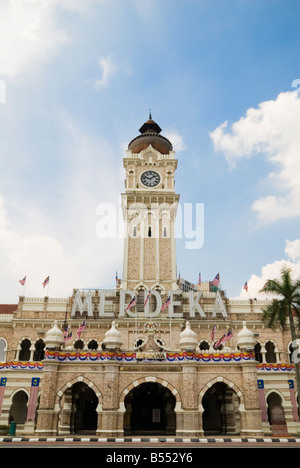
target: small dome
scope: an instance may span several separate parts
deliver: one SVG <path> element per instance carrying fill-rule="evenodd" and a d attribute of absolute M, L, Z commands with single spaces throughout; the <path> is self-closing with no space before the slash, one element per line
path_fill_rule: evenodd
<path fill-rule="evenodd" d="M 103 343 L 108 350 L 113 350 L 117 348 L 120 348 L 122 344 L 121 337 L 121 333 L 118 331 L 116 322 L 114 321 L 113 320 L 111 328 L 105 333 L 105 337 L 103 341 Z"/>
<path fill-rule="evenodd" d="M 167 154 L 173 150 L 172 144 L 168 139 L 161 135 L 160 136 L 161 129 L 157 123 L 153 120 L 150 113 L 149 120 L 145 122 L 139 130 L 141 134 L 132 140 L 129 144 L 128 149 L 132 151 L 132 153 L 139 153 L 151 145 L 156 150 L 163 154 Z"/>
<path fill-rule="evenodd" d="M 53 348 L 60 347 L 64 342 L 64 337 L 63 333 L 59 328 L 57 324 L 57 321 L 55 321 L 53 327 L 49 330 L 47 332 L 44 340 L 47 348 Z"/>
<path fill-rule="evenodd" d="M 254 334 L 247 328 L 246 323 L 244 320 L 242 329 L 237 335 L 237 345 L 240 349 L 253 350 L 255 345 L 255 343 Z"/>
<path fill-rule="evenodd" d="M 187 320 L 186 324 L 186 328 L 180 333 L 180 337 L 179 346 L 183 349 L 187 350 L 188 351 L 194 351 L 196 347 L 198 342 L 197 340 L 197 336 L 195 332 L 191 330 L 190 325 L 190 324 Z"/>

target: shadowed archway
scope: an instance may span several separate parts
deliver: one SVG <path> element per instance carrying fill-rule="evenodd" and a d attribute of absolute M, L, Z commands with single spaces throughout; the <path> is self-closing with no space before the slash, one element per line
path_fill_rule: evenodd
<path fill-rule="evenodd" d="M 176 402 L 176 399 L 170 390 L 157 382 L 147 382 L 139 385 L 129 392 L 125 399 L 125 405 L 126 411 L 124 417 L 124 431 L 125 435 L 141 435 L 145 434 L 152 435 L 175 435 L 176 429 L 176 415 L 174 410 Z"/>

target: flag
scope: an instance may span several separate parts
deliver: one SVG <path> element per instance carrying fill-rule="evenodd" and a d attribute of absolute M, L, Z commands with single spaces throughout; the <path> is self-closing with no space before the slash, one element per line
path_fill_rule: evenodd
<path fill-rule="evenodd" d="M 144 308 L 150 298 L 151 296 L 151 290 L 149 290 L 148 294 L 144 303 Z"/>
<path fill-rule="evenodd" d="M 201 285 L 201 273 L 199 273 L 198 284 L 199 285 Z"/>
<path fill-rule="evenodd" d="M 181 281 L 180 271 L 179 273 L 177 283 L 179 286 Z"/>
<path fill-rule="evenodd" d="M 50 278 L 50 277 L 49 275 L 44 281 L 43 284 L 42 282 L 44 289 L 47 284 L 49 284 Z"/>
<path fill-rule="evenodd" d="M 164 311 L 165 309 L 171 302 L 170 296 L 169 296 L 162 307 L 161 311 Z"/>
<path fill-rule="evenodd" d="M 213 281 L 212 282 L 213 285 L 217 287 L 219 285 L 220 281 L 220 277 L 219 272 L 215 277 Z"/>
<path fill-rule="evenodd" d="M 136 301 L 135 296 L 129 303 L 126 308 L 125 311 L 125 312 L 133 306 L 135 305 Z"/>
<path fill-rule="evenodd" d="M 70 330 L 67 326 L 67 329 L 63 330 L 64 338 L 64 342 L 70 341 L 72 338 L 72 333 L 71 328 Z"/>
<path fill-rule="evenodd" d="M 243 287 L 244 291 L 245 289 L 247 293 L 248 291 L 248 285 L 246 281 Z"/>
<path fill-rule="evenodd" d="M 23 287 L 25 285 L 26 281 L 26 275 L 23 279 L 19 280 L 19 282 Z"/>
<path fill-rule="evenodd" d="M 118 275 L 116 270 L 116 279 L 115 277 L 116 281 L 116 286 L 118 283 Z"/>
<path fill-rule="evenodd" d="M 225 333 L 214 345 L 214 349 L 216 349 L 222 344 L 226 342 L 233 337 L 233 333 L 231 328 L 226 335 Z"/>
<path fill-rule="evenodd" d="M 85 329 L 85 320 L 82 325 L 78 328 L 77 333 L 77 339 L 80 339 L 81 335 L 81 334 Z"/>
<path fill-rule="evenodd" d="M 216 328 L 216 325 L 214 325 L 211 332 L 211 341 L 214 341 Z"/>
<path fill-rule="evenodd" d="M 26 421 L 34 421 L 35 419 L 36 406 L 38 394 L 40 379 L 41 378 L 32 378 L 30 397 L 28 405 L 28 409 Z"/>
<path fill-rule="evenodd" d="M 6 377 L 2 377 L 0 380 L 0 415 L 1 417 L 2 406 L 4 395 L 6 387 L 7 379 Z"/>

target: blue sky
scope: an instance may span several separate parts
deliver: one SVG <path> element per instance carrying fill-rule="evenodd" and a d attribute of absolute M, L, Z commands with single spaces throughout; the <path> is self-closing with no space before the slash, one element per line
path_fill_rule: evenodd
<path fill-rule="evenodd" d="M 183 278 L 196 283 L 200 271 L 204 280 L 211 280 L 219 271 L 222 285 L 230 297 L 256 297 L 266 278 L 277 275 L 287 261 L 296 276 L 300 276 L 299 129 L 300 116 L 297 78 L 300 79 L 299 62 L 299 1 L 288 0 L 31 0 L 7 0 L 0 3 L 0 80 L 6 91 L 0 97 L 0 212 L 1 302 L 16 302 L 23 291 L 17 281 L 27 274 L 26 295 L 43 296 L 42 280 L 51 275 L 49 295 L 68 297 L 76 287 L 114 288 L 115 270 L 122 276 L 123 242 L 119 239 L 99 239 L 96 233 L 98 204 L 108 202 L 118 206 L 120 194 L 124 188 L 122 163 L 127 143 L 135 137 L 151 109 L 153 118 L 173 142 L 179 161 L 175 188 L 181 195 L 181 203 L 205 203 L 204 246 L 197 250 L 186 250 L 184 239 L 177 242 L 177 268 Z M 245 281 L 250 285 L 248 294 L 241 289 Z"/>

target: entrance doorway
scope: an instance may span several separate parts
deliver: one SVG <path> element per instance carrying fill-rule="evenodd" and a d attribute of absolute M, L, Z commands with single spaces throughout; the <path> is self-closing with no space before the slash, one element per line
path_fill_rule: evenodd
<path fill-rule="evenodd" d="M 97 424 L 98 416 L 96 410 L 98 403 L 98 399 L 94 391 L 84 383 L 76 383 L 72 388 L 72 406 L 71 425 L 74 433 L 94 433 L 97 428 Z"/>
<path fill-rule="evenodd" d="M 222 434 L 240 434 L 240 415 L 238 409 L 239 403 L 239 399 L 236 393 L 228 386 L 222 382 L 218 382 L 211 387 L 204 395 L 202 401 L 202 405 L 204 409 L 203 418 L 203 429 L 205 435 Z"/>
<path fill-rule="evenodd" d="M 158 383 L 148 382 L 140 385 L 129 392 L 125 399 L 125 405 L 126 411 L 124 417 L 124 431 L 125 435 L 175 435 L 176 429 L 176 415 L 174 411 L 176 400 L 170 390 Z"/>

